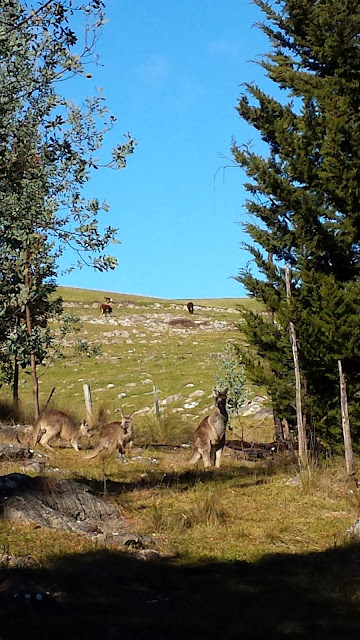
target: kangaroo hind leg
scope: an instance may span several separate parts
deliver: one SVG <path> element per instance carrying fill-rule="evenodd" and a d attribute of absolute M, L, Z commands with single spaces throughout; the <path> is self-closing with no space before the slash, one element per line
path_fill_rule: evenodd
<path fill-rule="evenodd" d="M 45 432 L 42 436 L 39 442 L 39 444 L 51 451 L 53 451 L 53 449 L 48 443 L 51 438 L 53 434 L 48 432 Z"/>
<path fill-rule="evenodd" d="M 189 462 L 190 465 L 194 465 L 200 460 L 201 456 L 200 452 L 196 449 L 195 450 Z"/>

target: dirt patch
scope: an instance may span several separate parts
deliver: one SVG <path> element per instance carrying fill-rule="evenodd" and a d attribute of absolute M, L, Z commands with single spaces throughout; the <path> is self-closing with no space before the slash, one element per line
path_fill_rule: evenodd
<path fill-rule="evenodd" d="M 209 323 L 205 322 L 198 322 L 200 321 L 195 322 L 191 319 L 187 318 L 175 318 L 170 320 L 169 320 L 168 324 L 173 327 L 189 328 L 198 328 L 201 324 L 201 326 Z"/>

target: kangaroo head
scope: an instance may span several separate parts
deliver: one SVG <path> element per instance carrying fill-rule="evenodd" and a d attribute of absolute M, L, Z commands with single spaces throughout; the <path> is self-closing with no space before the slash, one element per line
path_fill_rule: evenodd
<path fill-rule="evenodd" d="M 92 433 L 87 422 L 83 419 L 80 425 L 79 430 L 79 435 L 83 436 L 92 437 L 93 434 Z"/>
<path fill-rule="evenodd" d="M 134 412 L 131 413 L 127 415 L 123 413 L 122 409 L 121 408 L 122 426 L 123 427 L 125 432 L 132 427 L 132 417 Z"/>
<path fill-rule="evenodd" d="M 215 397 L 215 406 L 219 408 L 220 410 L 222 409 L 226 409 L 226 405 L 228 388 L 225 388 L 222 392 L 216 389 L 213 389 L 213 390 Z"/>

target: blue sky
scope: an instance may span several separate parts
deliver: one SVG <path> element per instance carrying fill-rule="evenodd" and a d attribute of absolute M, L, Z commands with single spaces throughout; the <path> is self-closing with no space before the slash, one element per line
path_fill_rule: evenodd
<path fill-rule="evenodd" d="M 256 82 L 268 90 L 270 85 L 261 68 L 252 61 L 269 50 L 269 43 L 260 30 L 252 25 L 262 17 L 257 7 L 243 0 L 108 0 L 106 13 L 108 20 L 97 46 L 101 66 L 91 68 L 93 79 L 87 80 L 86 91 L 90 95 L 101 85 L 110 111 L 117 117 L 116 127 L 107 137 L 105 150 L 116 144 L 127 130 L 137 139 L 138 145 L 125 171 L 97 171 L 87 188 L 87 196 L 96 196 L 110 204 L 110 212 L 104 215 L 104 223 L 117 227 L 121 245 L 111 247 L 110 253 L 116 255 L 119 265 L 114 272 L 98 274 L 88 269 L 76 270 L 59 278 L 59 284 L 118 292 L 168 298 L 243 297 L 247 292 L 232 278 L 250 257 L 241 247 L 244 236 L 239 222 L 245 219 L 245 192 L 242 185 L 245 177 L 239 168 L 222 169 L 231 163 L 230 149 L 232 136 L 240 143 L 256 138 L 256 133 L 241 120 L 235 109 L 243 82 Z M 67 254 L 59 267 L 68 264 L 71 258 Z"/>

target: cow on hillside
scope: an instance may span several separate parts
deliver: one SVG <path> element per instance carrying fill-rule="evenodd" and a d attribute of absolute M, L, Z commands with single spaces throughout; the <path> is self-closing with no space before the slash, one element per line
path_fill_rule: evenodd
<path fill-rule="evenodd" d="M 187 308 L 189 313 L 192 314 L 194 313 L 194 307 L 193 302 L 189 301 L 187 304 Z"/>
<path fill-rule="evenodd" d="M 105 316 L 112 313 L 112 307 L 108 304 L 102 303 L 100 306 L 101 315 Z"/>

